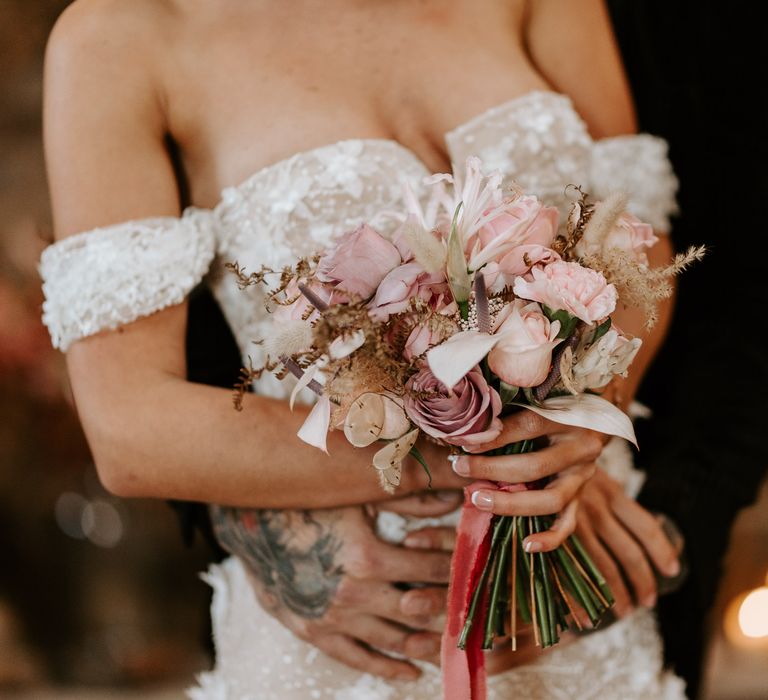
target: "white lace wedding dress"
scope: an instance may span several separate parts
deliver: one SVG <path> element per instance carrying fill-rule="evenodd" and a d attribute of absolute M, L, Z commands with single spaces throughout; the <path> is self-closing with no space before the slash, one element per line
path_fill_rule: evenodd
<path fill-rule="evenodd" d="M 380 213 L 397 208 L 403 176 L 417 189 L 428 172 L 415 154 L 391 139 L 349 139 L 303 152 L 262 169 L 237 186 L 226 188 L 214 210 L 188 208 L 180 218 L 167 217 L 130 221 L 74 235 L 46 249 L 40 262 L 45 294 L 44 318 L 56 346 L 64 350 L 79 338 L 125 324 L 179 302 L 201 281 L 210 285 L 236 336 L 242 355 L 259 362 L 259 347 L 251 342 L 262 336 L 268 320 L 259 288 L 241 292 L 223 264 L 233 261 L 252 271 L 264 264 L 276 269 L 328 245 L 334 236 L 366 221 L 386 233 L 394 224 Z M 618 188 L 630 193 L 633 212 L 660 231 L 667 231 L 676 186 L 663 141 L 646 134 L 593 141 L 567 96 L 538 90 L 493 108 L 445 135 L 452 162 L 462 164 L 469 155 L 479 155 L 486 171 L 495 169 L 567 213 L 566 185 L 576 183 L 596 197 Z M 339 700 L 425 700 L 441 697 L 439 670 L 424 663 L 424 675 L 416 682 L 389 683 L 341 665 L 294 636 L 260 608 L 240 560 L 233 556 L 204 575 L 214 590 L 212 613 L 217 656 L 214 670 L 202 674 L 188 696 L 196 700 L 302 700 L 316 698 Z M 535 662 L 489 679 L 489 698 L 683 699 L 683 682 L 663 670 L 661 642 L 652 612 L 640 611 L 620 622 L 551 651 Z M 624 443 L 613 442 L 603 456 L 603 466 L 635 492 L 641 478 Z M 419 523 L 390 515 L 379 520 L 380 535 L 395 541 Z M 289 386 L 266 376 L 255 386 L 257 392 L 285 398 Z"/>

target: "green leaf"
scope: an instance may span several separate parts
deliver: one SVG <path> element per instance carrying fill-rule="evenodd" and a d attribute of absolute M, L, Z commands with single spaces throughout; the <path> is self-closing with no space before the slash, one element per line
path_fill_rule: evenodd
<path fill-rule="evenodd" d="M 551 322 L 559 321 L 561 326 L 557 338 L 565 339 L 571 335 L 578 323 L 579 319 L 565 310 L 554 310 L 545 305 L 541 305 L 544 313 Z"/>
<path fill-rule="evenodd" d="M 428 488 L 432 489 L 432 476 L 428 465 L 424 457 L 418 448 L 414 445 L 410 451 L 410 455 L 414 457 L 420 464 L 424 470 L 428 478 Z"/>
<path fill-rule="evenodd" d="M 591 342 L 594 344 L 603 336 L 606 334 L 611 327 L 612 323 L 612 319 L 609 317 L 596 328 Z"/>
<path fill-rule="evenodd" d="M 515 400 L 520 390 L 520 387 L 513 386 L 501 381 L 500 383 L 499 392 L 503 405 L 510 403 Z"/>

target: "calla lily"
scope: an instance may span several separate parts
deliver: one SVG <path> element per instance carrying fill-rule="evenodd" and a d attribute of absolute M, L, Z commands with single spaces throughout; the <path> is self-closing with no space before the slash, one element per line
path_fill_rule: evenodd
<path fill-rule="evenodd" d="M 313 364 L 306 369 L 296 383 L 290 395 L 289 404 L 290 409 L 293 410 L 296 399 L 301 391 L 308 386 L 318 372 L 319 368 L 317 364 Z"/>
<path fill-rule="evenodd" d="M 449 389 L 453 388 L 458 382 L 463 377 L 486 356 L 499 341 L 501 337 L 475 331 L 465 331 L 455 334 L 443 343 L 433 348 L 427 352 L 427 360 L 433 375 Z"/>
<path fill-rule="evenodd" d="M 344 424 L 344 434 L 348 441 L 355 447 L 365 447 L 380 439 L 392 440 L 401 437 L 411 426 L 399 398 L 385 394 L 366 392 L 357 398 L 351 405 L 347 413 Z"/>
<path fill-rule="evenodd" d="M 628 416 L 612 403 L 594 394 L 584 393 L 584 394 L 560 396 L 547 399 L 539 406 L 524 404 L 517 404 L 547 419 L 561 424 L 593 430 L 608 435 L 617 436 L 625 439 L 637 447 L 637 442 L 632 422 Z"/>
<path fill-rule="evenodd" d="M 321 396 L 312 409 L 297 434 L 300 439 L 310 445 L 318 448 L 327 453 L 327 434 L 330 426 L 331 410 L 331 404 L 330 399 L 326 396 Z"/>
<path fill-rule="evenodd" d="M 402 462 L 414 446 L 419 434 L 419 429 L 414 429 L 398 439 L 387 444 L 374 455 L 373 465 L 379 472 L 382 485 L 389 493 L 393 492 L 395 487 L 399 485 L 402 471 Z"/>

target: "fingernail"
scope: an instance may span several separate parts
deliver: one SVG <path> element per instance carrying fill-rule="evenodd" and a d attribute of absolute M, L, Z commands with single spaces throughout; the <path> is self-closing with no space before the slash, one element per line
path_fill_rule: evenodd
<path fill-rule="evenodd" d="M 452 455 L 448 458 L 451 462 L 452 468 L 455 473 L 461 476 L 468 476 L 470 471 L 468 457 L 456 455 Z"/>
<path fill-rule="evenodd" d="M 643 606 L 647 608 L 651 608 L 655 607 L 657 601 L 657 597 L 655 593 L 653 593 L 645 597 L 642 601 Z"/>
<path fill-rule="evenodd" d="M 444 502 L 449 503 L 458 503 L 461 499 L 461 492 L 454 490 L 438 490 L 436 493 L 438 499 Z"/>
<path fill-rule="evenodd" d="M 490 510 L 493 504 L 493 500 L 491 496 L 487 493 L 482 491 L 476 491 L 471 495 L 471 500 L 473 504 L 477 508 L 481 510 Z"/>
<path fill-rule="evenodd" d="M 537 541 L 526 541 L 524 544 L 524 548 L 527 553 L 534 553 L 542 551 L 542 544 Z"/>
<path fill-rule="evenodd" d="M 409 615 L 422 615 L 430 613 L 431 607 L 430 600 L 426 598 L 418 596 L 410 596 L 404 598 L 401 603 L 401 609 L 404 614 Z"/>
<path fill-rule="evenodd" d="M 666 569 L 666 576 L 674 578 L 680 574 L 681 568 L 679 560 L 675 559 Z"/>
<path fill-rule="evenodd" d="M 404 545 L 409 548 L 422 549 L 430 549 L 432 545 L 431 540 L 427 537 L 419 535 L 410 535 L 405 538 Z"/>

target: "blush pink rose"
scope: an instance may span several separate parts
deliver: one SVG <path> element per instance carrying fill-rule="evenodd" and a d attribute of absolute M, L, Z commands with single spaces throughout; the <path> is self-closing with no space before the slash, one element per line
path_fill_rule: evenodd
<path fill-rule="evenodd" d="M 539 302 L 554 310 L 563 310 L 589 324 L 605 319 L 615 310 L 618 296 L 614 285 L 608 283 L 602 273 L 582 266 L 574 262 L 556 261 L 548 265 L 531 268 L 530 279 L 519 277 L 514 281 L 513 292 L 521 298 Z"/>
<path fill-rule="evenodd" d="M 285 299 L 293 300 L 291 304 L 278 305 L 273 312 L 273 318 L 276 322 L 283 321 L 289 321 L 306 320 L 310 322 L 315 320 L 320 316 L 310 302 L 301 294 L 298 281 L 294 279 L 287 286 L 285 290 Z M 313 291 L 321 300 L 330 305 L 337 303 L 342 303 L 346 301 L 345 295 L 314 281 L 306 282 L 307 287 Z"/>
<path fill-rule="evenodd" d="M 617 248 L 632 254 L 638 262 L 647 264 L 646 251 L 659 241 L 651 225 L 641 221 L 636 217 L 626 212 L 620 216 L 616 225 L 607 236 L 604 245 L 605 249 Z"/>
<path fill-rule="evenodd" d="M 496 263 L 490 263 L 482 270 L 485 276 L 486 286 L 491 293 L 498 293 L 506 287 L 511 287 L 514 283 L 516 277 L 530 275 L 530 271 L 535 266 L 546 265 L 561 259 L 556 251 L 538 244 L 524 244 L 513 248 Z"/>
<path fill-rule="evenodd" d="M 319 281 L 332 284 L 346 292 L 367 299 L 371 297 L 387 274 L 401 263 L 401 257 L 397 247 L 370 227 L 364 224 L 340 237 L 336 246 L 320 259 L 316 276 Z"/>
<path fill-rule="evenodd" d="M 504 308 L 506 316 L 494 332 L 500 339 L 488 356 L 488 366 L 501 379 L 508 384 L 519 387 L 534 387 L 544 382 L 550 371 L 553 349 L 563 340 L 557 338 L 560 328 L 559 320 L 551 323 L 542 312 L 539 304 L 518 299 Z"/>
<path fill-rule="evenodd" d="M 476 447 L 496 438 L 501 433 L 502 425 L 499 416 L 502 406 L 501 400 L 497 392 L 487 384 L 480 369 L 476 367 L 468 372 L 450 391 L 435 378 L 428 367 L 424 367 L 406 382 L 407 392 L 404 403 L 406 413 L 413 423 L 430 436 L 446 444 L 464 447 Z"/>
<path fill-rule="evenodd" d="M 411 361 L 427 352 L 430 348 L 436 345 L 445 339 L 443 332 L 436 328 L 431 328 L 429 324 L 424 323 L 413 328 L 405 344 L 403 354 L 406 360 Z"/>
<path fill-rule="evenodd" d="M 477 234 L 470 239 L 467 251 L 470 261 L 470 268 L 477 269 L 487 262 L 497 261 L 509 251 L 510 247 L 524 243 L 548 246 L 552 243 L 557 232 L 559 215 L 555 208 L 543 206 L 536 197 L 525 195 L 511 201 L 509 208 L 503 210 L 484 225 Z"/>
<path fill-rule="evenodd" d="M 408 309 L 411 299 L 417 298 L 427 303 L 435 310 L 442 313 L 450 313 L 454 306 L 449 286 L 443 273 L 428 273 L 418 262 L 410 262 L 399 266 L 389 272 L 380 283 L 374 297 L 369 304 L 369 312 L 372 318 L 379 321 L 386 320 L 390 315 L 404 312 Z"/>

